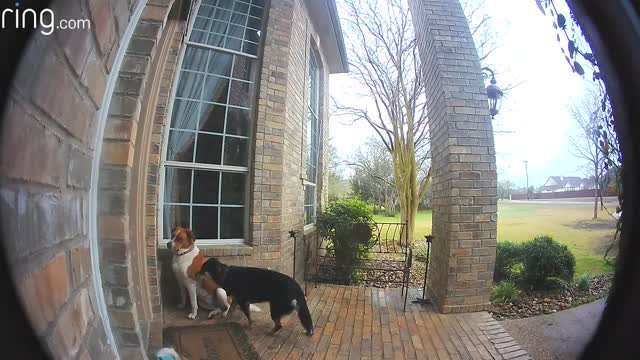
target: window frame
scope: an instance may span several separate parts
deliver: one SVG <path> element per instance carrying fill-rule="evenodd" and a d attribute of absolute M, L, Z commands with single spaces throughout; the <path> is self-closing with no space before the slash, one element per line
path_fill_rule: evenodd
<path fill-rule="evenodd" d="M 211 239 L 205 238 L 197 240 L 199 245 L 247 245 L 250 241 L 250 229 L 251 185 L 253 154 L 255 136 L 254 132 L 257 102 L 256 97 L 259 78 L 259 71 L 253 71 L 250 80 L 236 79 L 235 80 L 253 85 L 249 98 L 250 106 L 246 107 L 229 104 L 229 95 L 231 91 L 231 82 L 236 55 L 248 58 L 252 63 L 253 70 L 258 70 L 260 63 L 257 55 L 196 42 L 189 41 L 198 14 L 203 0 L 199 0 L 193 10 L 193 14 L 189 19 L 177 63 L 166 115 L 166 124 L 163 128 L 163 145 L 161 151 L 158 202 L 159 206 L 157 210 L 160 228 L 158 242 L 163 245 L 172 235 L 165 236 L 164 211 L 166 205 L 175 205 L 179 203 L 165 204 L 166 176 L 167 167 L 180 169 L 214 171 L 225 173 L 245 173 L 244 196 L 244 204 L 236 206 L 222 206 L 220 197 L 222 182 L 219 182 L 218 197 L 218 204 L 208 205 L 218 208 L 218 236 L 220 236 L 220 209 L 224 207 L 242 207 L 244 211 L 243 231 L 244 237 L 240 239 Z M 171 160 L 167 160 L 168 144 L 170 134 L 172 129 L 178 129 L 171 126 L 174 105 L 177 99 L 178 86 L 183 69 L 182 68 L 186 51 L 190 47 L 194 47 L 229 54 L 234 56 L 229 76 L 218 76 L 230 80 L 227 96 L 227 104 L 198 100 L 199 103 L 205 103 L 247 110 L 251 113 L 247 137 L 233 134 L 223 134 L 207 131 L 179 129 L 181 131 L 210 134 L 226 137 L 233 137 L 247 139 L 247 167 L 230 165 L 199 163 L 195 162 L 197 148 L 197 136 L 194 145 L 193 162 L 189 163 Z M 260 33 L 264 29 L 267 7 L 268 2 L 264 2 Z M 191 208 L 195 206 L 204 206 L 200 204 L 195 205 L 190 195 L 190 201 L 187 205 Z M 221 153 L 221 163 L 224 162 L 224 141 Z M 194 177 L 192 172 L 190 189 L 193 194 L 193 181 Z M 193 219 L 193 213 L 190 208 L 189 215 L 191 226 Z M 241 0 L 251 7 L 253 2 L 249 0 Z M 258 45 L 258 54 L 260 53 L 262 38 L 260 38 Z M 245 22 L 245 30 L 248 21 Z M 192 73 L 196 71 L 186 70 Z"/>
<path fill-rule="evenodd" d="M 309 229 L 315 227 L 317 219 L 318 195 L 319 162 L 321 146 L 321 113 L 322 109 L 321 92 L 321 86 L 322 68 L 320 58 L 312 43 L 310 46 L 309 57 L 307 63 L 308 69 L 307 73 L 309 85 L 305 86 L 308 100 L 306 103 L 305 119 L 304 120 L 307 127 L 314 125 L 310 122 L 315 120 L 315 134 L 309 128 L 304 132 L 306 148 L 304 153 L 307 157 L 303 174 L 304 198 L 303 202 L 304 228 Z M 311 164 L 311 154 L 315 154 L 314 165 L 313 164 L 315 179 L 309 179 L 308 177 Z M 307 189 L 313 188 L 313 205 L 307 205 Z M 312 222 L 307 222 L 307 208 L 312 207 Z M 312 137 L 315 135 L 315 153 L 313 152 L 312 143 L 313 138 L 307 136 L 310 131 Z M 312 101 L 315 100 L 316 109 L 314 112 Z M 315 76 L 312 77 L 311 70 L 315 68 Z M 312 99 L 312 94 L 315 90 L 315 99 Z M 312 83 L 315 79 L 315 84 Z"/>

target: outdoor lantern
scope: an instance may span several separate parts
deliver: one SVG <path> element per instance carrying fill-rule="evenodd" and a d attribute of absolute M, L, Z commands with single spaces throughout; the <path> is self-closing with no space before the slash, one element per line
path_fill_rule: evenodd
<path fill-rule="evenodd" d="M 503 97 L 503 92 L 496 84 L 494 73 L 490 68 L 486 67 L 481 70 L 488 71 L 491 75 L 490 84 L 486 87 L 490 110 L 490 114 L 493 119 L 496 114 L 498 114 L 501 105 L 502 95 Z"/>

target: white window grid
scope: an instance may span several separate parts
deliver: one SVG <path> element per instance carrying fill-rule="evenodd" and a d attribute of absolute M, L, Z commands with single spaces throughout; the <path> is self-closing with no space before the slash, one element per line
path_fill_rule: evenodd
<path fill-rule="evenodd" d="M 248 220 L 248 196 L 249 170 L 248 166 L 239 166 L 198 163 L 195 162 L 197 149 L 197 134 L 209 134 L 223 136 L 221 163 L 224 161 L 225 138 L 230 137 L 247 139 L 247 159 L 249 148 L 248 141 L 251 137 L 226 133 L 229 108 L 234 108 L 251 111 L 251 107 L 246 107 L 229 104 L 232 80 L 253 85 L 253 81 L 233 77 L 236 56 L 241 56 L 251 59 L 257 59 L 257 53 L 248 53 L 218 46 L 213 46 L 193 41 L 187 40 L 180 59 L 179 66 L 180 71 L 173 92 L 171 107 L 176 100 L 198 101 L 198 123 L 200 122 L 201 106 L 207 105 L 225 106 L 225 114 L 224 129 L 222 133 L 178 128 L 173 127 L 173 118 L 165 135 L 165 144 L 168 144 L 168 137 L 171 131 L 182 131 L 195 133 L 195 138 L 192 163 L 166 160 L 167 152 L 167 146 L 163 149 L 161 175 L 161 182 L 162 188 L 160 195 L 159 219 L 163 222 L 160 241 L 169 239 L 172 234 L 165 234 L 164 217 L 164 206 L 189 206 L 189 226 L 192 227 L 193 221 L 193 206 L 218 207 L 218 239 L 199 239 L 199 243 L 206 245 L 211 244 L 245 244 Z M 198 47 L 228 53 L 234 55 L 229 76 L 219 75 L 214 75 L 229 80 L 227 99 L 227 103 L 190 99 L 176 96 L 177 86 L 180 76 L 183 71 L 205 74 L 205 78 L 211 74 L 190 70 L 182 70 L 184 54 L 189 46 Z M 191 170 L 190 203 L 174 202 L 164 202 L 165 168 L 179 168 Z M 193 203 L 193 185 L 195 170 L 219 171 L 218 204 Z M 222 208 L 245 208 L 243 232 L 245 237 L 234 239 L 220 239 L 221 231 L 220 220 Z M 223 173 L 245 173 L 244 205 L 222 203 L 222 197 L 221 190 Z M 244 6 L 248 5 L 247 9 L 252 10 L 258 8 L 260 14 L 264 14 L 264 3 L 260 0 L 203 0 L 198 6 L 195 17 L 191 21 L 186 38 L 190 40 L 194 25 L 202 7 L 210 7 L 215 10 L 219 8 L 218 4 L 232 4 L 235 10 L 237 5 Z M 257 49 L 258 43 L 245 39 L 248 29 L 254 30 L 259 32 L 262 25 L 262 19 L 246 13 L 247 17 L 244 26 L 244 42 L 255 44 Z M 250 19 L 257 20 L 257 26 L 251 27 L 249 23 Z M 232 13 L 243 14 L 232 9 Z M 248 96 L 255 96 L 251 90 Z M 209 59 L 208 55 L 207 60 L 207 69 Z M 198 124 L 195 129 L 200 129 Z M 171 116 L 171 109 L 168 116 Z"/>
<path fill-rule="evenodd" d="M 311 50 L 309 60 L 309 85 L 308 89 L 309 95 L 309 100 L 307 110 L 307 177 L 305 183 L 305 199 L 304 203 L 305 225 L 311 225 L 315 223 L 317 208 L 317 175 L 318 158 L 319 136 L 319 128 L 318 130 L 319 121 L 318 112 L 319 108 L 320 78 L 318 61 L 314 52 Z"/>
<path fill-rule="evenodd" d="M 186 43 L 194 44 L 215 49 L 220 48 L 239 53 L 247 54 L 255 57 L 257 54 L 259 33 L 262 22 L 261 18 L 264 12 L 264 1 L 252 0 L 241 1 L 237 0 L 204 0 L 200 5 L 196 15 Z M 237 9 L 239 8 L 245 9 L 246 13 Z M 251 34 L 257 34 L 255 38 L 251 38 Z"/>

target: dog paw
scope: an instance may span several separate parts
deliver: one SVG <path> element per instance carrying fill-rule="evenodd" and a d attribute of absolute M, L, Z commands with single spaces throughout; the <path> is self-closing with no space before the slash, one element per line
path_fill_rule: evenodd
<path fill-rule="evenodd" d="M 195 320 L 197 316 L 197 313 L 189 313 L 188 316 L 189 319 Z"/>
<path fill-rule="evenodd" d="M 304 331 L 304 334 L 307 336 L 311 337 L 313 334 L 314 333 L 313 330 L 309 330 L 311 331 Z"/>
<path fill-rule="evenodd" d="M 215 310 L 209 312 L 208 317 L 208 319 L 210 319 L 222 313 L 223 312 L 219 309 L 215 309 Z"/>

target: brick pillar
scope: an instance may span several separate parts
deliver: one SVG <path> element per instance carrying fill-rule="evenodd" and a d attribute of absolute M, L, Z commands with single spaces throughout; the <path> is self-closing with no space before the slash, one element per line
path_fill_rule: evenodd
<path fill-rule="evenodd" d="M 432 152 L 433 196 L 433 233 L 434 237 L 432 261 L 430 276 L 430 292 L 441 312 L 458 312 L 488 310 L 490 303 L 490 291 L 495 263 L 497 212 L 497 183 L 493 134 L 486 93 L 477 52 L 464 13 L 458 0 L 409 0 L 415 28 L 427 91 Z"/>

